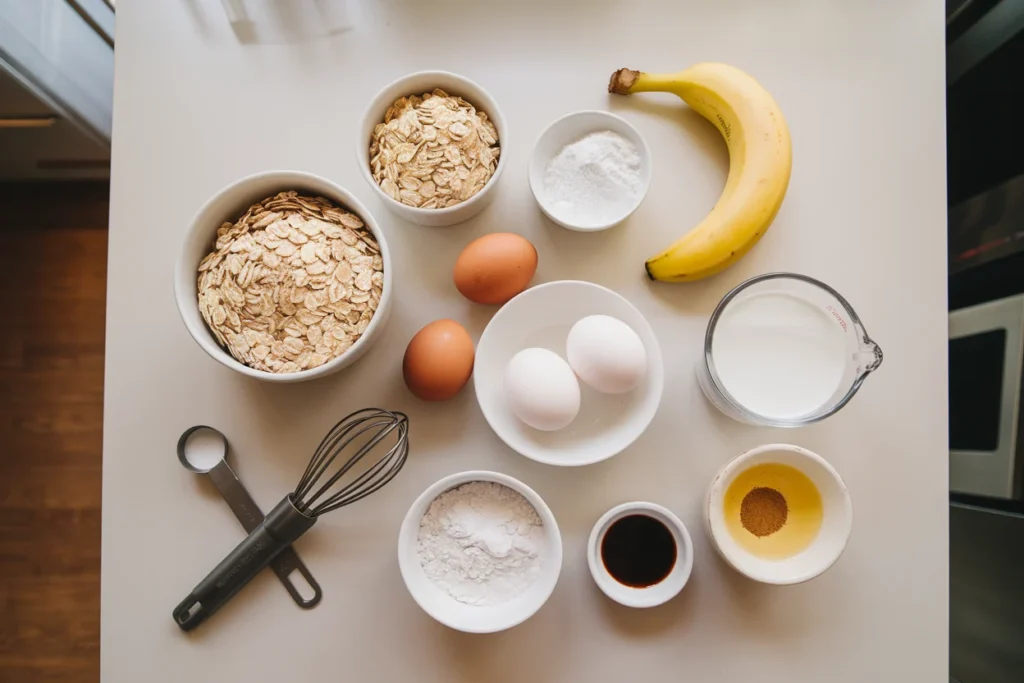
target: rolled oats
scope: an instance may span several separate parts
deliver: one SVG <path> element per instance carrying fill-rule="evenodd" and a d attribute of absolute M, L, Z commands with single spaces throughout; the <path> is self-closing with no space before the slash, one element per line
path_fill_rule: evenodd
<path fill-rule="evenodd" d="M 483 188 L 496 171 L 500 152 L 497 130 L 486 114 L 461 98 L 449 95 L 444 90 L 436 89 L 430 93 L 399 98 L 388 109 L 382 123 L 377 124 L 373 132 L 369 155 L 372 175 L 383 191 L 396 200 L 410 206 L 422 208 L 442 208 L 455 205 L 467 200 Z"/>
<path fill-rule="evenodd" d="M 218 228 L 213 250 L 203 258 L 198 268 L 198 308 L 218 342 L 237 360 L 256 369 L 280 374 L 315 368 L 343 354 L 364 333 L 375 311 L 383 291 L 383 263 L 377 241 L 359 217 L 320 197 L 306 197 L 289 190 L 251 206 L 234 224 L 225 222 Z"/>

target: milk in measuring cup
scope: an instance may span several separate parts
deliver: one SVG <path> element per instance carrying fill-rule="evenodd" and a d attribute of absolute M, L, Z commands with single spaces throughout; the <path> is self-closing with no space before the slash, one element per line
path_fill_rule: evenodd
<path fill-rule="evenodd" d="M 767 418 L 792 419 L 813 413 L 829 401 L 838 389 L 845 371 L 847 350 L 842 328 L 821 308 L 797 296 L 781 292 L 753 293 L 729 304 L 718 321 L 713 336 L 711 354 L 720 383 L 734 399 L 748 411 Z"/>

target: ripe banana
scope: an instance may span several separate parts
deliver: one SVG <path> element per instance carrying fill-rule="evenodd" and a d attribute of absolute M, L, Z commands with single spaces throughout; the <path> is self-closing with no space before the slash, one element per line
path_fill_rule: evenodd
<path fill-rule="evenodd" d="M 716 127 L 725 139 L 729 150 L 730 168 L 723 192 L 712 210 L 699 225 L 645 263 L 650 279 L 671 282 L 691 281 L 712 275 L 728 267 L 753 247 L 770 226 L 780 207 L 789 183 L 792 161 L 790 134 L 780 109 L 769 93 L 749 75 L 735 67 L 718 63 L 701 63 L 675 74 L 649 74 L 622 68 L 611 76 L 608 92 L 620 94 L 657 91 L 674 93 Z"/>

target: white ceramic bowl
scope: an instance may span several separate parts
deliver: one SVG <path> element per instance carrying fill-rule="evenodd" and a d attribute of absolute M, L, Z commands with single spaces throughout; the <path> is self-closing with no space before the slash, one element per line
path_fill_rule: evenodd
<path fill-rule="evenodd" d="M 506 303 L 493 317 L 479 340 L 474 367 L 474 386 L 480 407 L 491 428 L 508 446 L 527 457 L 543 463 L 566 466 L 586 465 L 610 458 L 628 447 L 644 432 L 656 413 L 663 392 L 664 370 L 660 347 L 652 329 L 639 311 L 622 296 L 596 284 L 578 281 L 557 281 L 532 287 Z M 581 383 L 581 407 L 575 420 L 561 431 L 545 432 L 531 428 L 517 418 L 509 408 L 504 389 L 504 376 L 508 362 L 520 350 L 530 347 L 547 348 L 565 358 L 566 338 L 571 327 L 582 317 L 603 313 L 621 319 L 638 334 L 644 345 L 648 361 L 647 375 L 633 391 L 622 394 L 603 394 Z"/>
<path fill-rule="evenodd" d="M 454 629 L 471 633 L 487 633 L 505 630 L 522 623 L 541 608 L 553 591 L 558 580 L 562 564 L 562 540 L 554 515 L 541 497 L 533 490 L 515 478 L 497 472 L 481 471 L 467 471 L 445 477 L 428 487 L 411 506 L 400 528 L 398 543 L 398 556 L 400 572 L 411 596 L 424 611 L 439 622 Z M 520 596 L 508 602 L 493 606 L 477 606 L 464 604 L 454 599 L 432 581 L 422 569 L 417 552 L 417 542 L 421 519 L 432 502 L 442 493 L 457 486 L 474 481 L 496 482 L 518 492 L 535 508 L 543 523 L 546 532 L 547 554 L 540 577 Z"/>
<path fill-rule="evenodd" d="M 750 578 L 764 583 L 781 585 L 801 583 L 820 575 L 836 562 L 844 550 L 851 532 L 853 515 L 851 498 L 845 483 L 835 469 L 820 456 L 804 448 L 787 444 L 771 444 L 760 446 L 737 456 L 716 475 L 709 488 L 705 510 L 705 517 L 713 544 L 721 556 L 738 571 Z M 791 466 L 806 475 L 822 495 L 823 517 L 821 529 L 811 545 L 796 555 L 781 560 L 763 559 L 752 554 L 740 546 L 733 538 L 726 525 L 723 512 L 723 498 L 730 485 L 741 472 L 762 463 L 778 463 Z"/>
<path fill-rule="evenodd" d="M 595 524 L 589 538 L 587 550 L 587 559 L 591 574 L 600 589 L 612 600 L 629 607 L 652 607 L 665 603 L 681 591 L 691 575 L 693 563 L 693 545 L 688 530 L 676 515 L 662 506 L 647 502 L 632 502 L 619 505 L 606 512 Z M 638 514 L 646 515 L 662 522 L 671 532 L 676 545 L 677 554 L 675 564 L 670 572 L 661 582 L 645 588 L 637 588 L 625 585 L 614 579 L 605 567 L 601 558 L 601 548 L 606 532 L 615 522 L 624 517 Z"/>
<path fill-rule="evenodd" d="M 564 116 L 556 120 L 545 129 L 535 144 L 529 166 L 529 183 L 534 196 L 542 212 L 555 223 L 570 230 L 589 232 L 604 230 L 619 224 L 631 215 L 642 203 L 650 186 L 652 165 L 650 150 L 645 140 L 635 128 L 622 117 L 603 111 L 581 111 Z M 602 131 L 612 131 L 633 142 L 641 157 L 640 177 L 642 184 L 642 190 L 633 206 L 626 212 L 603 223 L 587 224 L 573 221 L 568 217 L 553 210 L 553 200 L 545 189 L 544 176 L 548 164 L 564 146 L 575 142 L 589 134 Z"/>
<path fill-rule="evenodd" d="M 351 364 L 364 354 L 385 325 L 390 309 L 392 285 L 392 270 L 388 247 L 384 235 L 375 219 L 354 195 L 330 181 L 318 176 L 298 171 L 270 171 L 245 177 L 220 190 L 200 208 L 192 220 L 184 239 L 175 265 L 174 288 L 176 303 L 183 322 L 195 342 L 216 361 L 242 374 L 269 382 L 289 383 L 303 381 L 331 374 Z M 202 258 L 212 249 L 217 230 L 224 221 L 235 222 L 249 206 L 276 193 L 290 190 L 296 190 L 327 198 L 358 215 L 379 243 L 384 269 L 384 281 L 380 303 L 364 334 L 343 354 L 318 367 L 293 373 L 272 373 L 251 368 L 233 358 L 217 341 L 208 328 L 199 311 L 197 299 L 197 268 Z"/>
<path fill-rule="evenodd" d="M 402 77 L 386 86 L 372 99 L 363 116 L 355 147 L 358 166 L 362 175 L 387 208 L 403 219 L 421 225 L 433 227 L 454 225 L 474 217 L 494 199 L 495 187 L 504 171 L 509 147 L 508 128 L 505 119 L 493 97 L 475 82 L 453 73 L 442 71 L 422 71 Z M 424 209 L 412 207 L 395 200 L 382 190 L 372 176 L 369 163 L 369 151 L 374 127 L 383 121 L 387 109 L 400 97 L 421 94 L 440 88 L 450 94 L 461 97 L 488 116 L 498 132 L 498 143 L 502 151 L 495 172 L 483 188 L 468 200 L 457 205 L 440 209 Z"/>

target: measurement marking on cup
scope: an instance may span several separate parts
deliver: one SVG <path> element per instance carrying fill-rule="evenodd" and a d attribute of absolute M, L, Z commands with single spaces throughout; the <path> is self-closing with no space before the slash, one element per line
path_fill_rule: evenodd
<path fill-rule="evenodd" d="M 844 318 L 830 305 L 825 308 L 833 315 L 833 317 L 837 320 L 844 331 L 847 331 L 848 327 L 846 322 Z"/>

